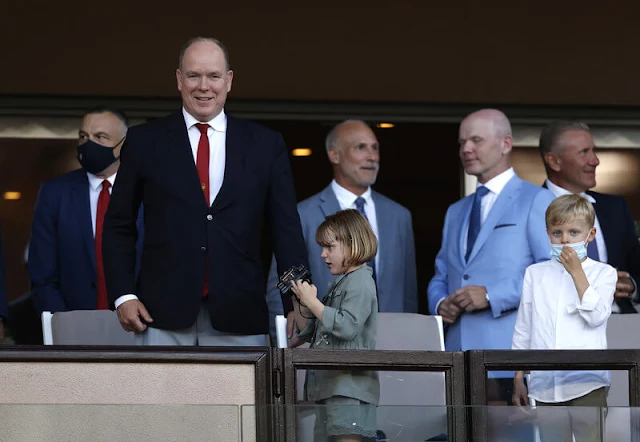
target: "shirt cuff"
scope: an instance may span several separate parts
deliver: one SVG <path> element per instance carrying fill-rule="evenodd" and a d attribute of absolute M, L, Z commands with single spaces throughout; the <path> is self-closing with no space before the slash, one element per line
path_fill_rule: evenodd
<path fill-rule="evenodd" d="M 118 307 L 124 303 L 131 300 L 138 300 L 137 296 L 133 294 L 127 294 L 122 296 L 121 296 L 115 300 L 114 304 L 115 306 L 116 311 Z"/>
<path fill-rule="evenodd" d="M 441 298 L 436 304 L 435 309 L 435 311 L 430 313 L 433 315 L 438 315 L 438 311 L 439 305 L 443 302 L 445 298 Z"/>

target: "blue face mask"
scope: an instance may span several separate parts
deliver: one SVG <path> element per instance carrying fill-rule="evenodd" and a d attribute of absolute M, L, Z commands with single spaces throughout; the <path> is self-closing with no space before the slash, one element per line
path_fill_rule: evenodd
<path fill-rule="evenodd" d="M 580 242 L 568 244 L 551 244 L 551 257 L 556 259 L 559 263 L 560 261 L 559 257 L 562 251 L 565 246 L 573 248 L 576 253 L 579 260 L 582 261 L 587 255 L 587 243 L 586 238 L 584 242 Z"/>

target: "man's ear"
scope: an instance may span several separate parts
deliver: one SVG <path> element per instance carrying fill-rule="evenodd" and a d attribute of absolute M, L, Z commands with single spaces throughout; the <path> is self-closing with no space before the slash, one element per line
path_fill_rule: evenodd
<path fill-rule="evenodd" d="M 593 227 L 590 232 L 587 239 L 588 239 L 589 244 L 590 242 L 595 240 L 596 233 L 596 229 L 597 228 Z"/>
<path fill-rule="evenodd" d="M 340 154 L 339 150 L 335 147 L 332 147 L 327 150 L 327 154 L 330 162 L 332 163 L 330 164 L 339 164 L 340 158 Z"/>
<path fill-rule="evenodd" d="M 559 172 L 561 168 L 561 161 L 560 157 L 556 154 L 551 152 L 546 152 L 544 156 L 544 161 L 548 167 L 552 170 L 556 172 Z"/>

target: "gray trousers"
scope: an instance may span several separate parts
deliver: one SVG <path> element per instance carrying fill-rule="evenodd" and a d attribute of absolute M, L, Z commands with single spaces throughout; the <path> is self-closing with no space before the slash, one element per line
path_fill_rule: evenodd
<path fill-rule="evenodd" d="M 602 441 L 601 433 L 604 433 L 604 416 L 606 416 L 606 390 L 604 387 L 595 390 L 581 397 L 566 402 L 552 403 L 537 402 L 536 405 L 542 407 L 537 409 L 540 435 L 541 442 L 572 442 L 574 435 L 576 442 L 598 442 Z"/>
<path fill-rule="evenodd" d="M 269 335 L 243 335 L 218 331 L 212 327 L 208 310 L 205 303 L 203 302 L 195 324 L 188 328 L 180 330 L 164 330 L 151 327 L 141 333 L 135 333 L 135 339 L 136 345 L 144 345 L 148 346 L 157 345 L 161 346 L 165 345 L 184 346 L 270 346 Z"/>

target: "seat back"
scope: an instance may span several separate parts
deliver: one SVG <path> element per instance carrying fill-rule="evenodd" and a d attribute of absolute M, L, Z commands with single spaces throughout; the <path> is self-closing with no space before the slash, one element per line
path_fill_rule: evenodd
<path fill-rule="evenodd" d="M 611 371 L 611 385 L 607 399 L 609 406 L 605 429 L 608 442 L 626 441 L 631 440 L 631 412 L 626 408 L 615 408 L 617 407 L 629 407 L 629 394 L 628 373 L 623 371 Z M 640 314 L 611 314 L 607 324 L 607 344 L 609 349 L 640 349 Z"/>
<path fill-rule="evenodd" d="M 43 325 L 43 336 L 45 345 L 135 345 L 134 334 L 123 330 L 115 312 L 107 310 L 75 310 L 75 311 L 51 313 L 44 311 L 42 315 Z"/>
<path fill-rule="evenodd" d="M 380 407 L 377 413 L 378 429 L 382 430 L 390 440 L 418 440 L 422 441 L 447 432 L 446 387 L 444 373 L 433 372 L 389 371 L 379 371 L 380 387 Z M 379 313 L 378 320 L 376 348 L 380 350 L 401 350 L 444 351 L 444 334 L 441 316 L 432 316 L 410 313 Z M 419 408 L 411 408 L 406 406 L 415 406 Z"/>

